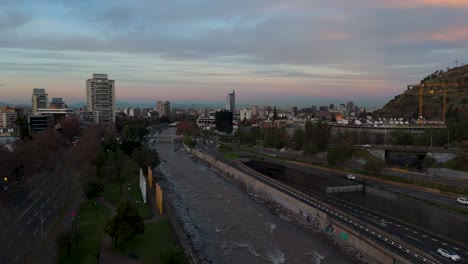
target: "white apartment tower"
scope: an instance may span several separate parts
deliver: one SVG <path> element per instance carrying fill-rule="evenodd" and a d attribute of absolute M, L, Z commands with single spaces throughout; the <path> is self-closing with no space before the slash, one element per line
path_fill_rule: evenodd
<path fill-rule="evenodd" d="M 43 88 L 35 88 L 33 89 L 32 100 L 32 114 L 35 115 L 38 113 L 38 109 L 41 108 L 48 108 L 48 95 Z"/>
<path fill-rule="evenodd" d="M 235 94 L 234 89 L 232 93 L 228 93 L 226 99 L 226 105 L 225 109 L 232 112 L 233 114 L 235 111 Z"/>
<path fill-rule="evenodd" d="M 166 101 L 158 101 L 157 104 L 157 112 L 158 112 L 160 117 L 167 116 L 165 117 L 170 117 L 170 102 Z"/>
<path fill-rule="evenodd" d="M 115 84 L 114 80 L 109 80 L 107 74 L 93 74 L 93 78 L 86 81 L 87 110 L 87 111 L 95 113 L 96 119 L 96 123 L 101 124 L 107 124 L 115 122 Z"/>

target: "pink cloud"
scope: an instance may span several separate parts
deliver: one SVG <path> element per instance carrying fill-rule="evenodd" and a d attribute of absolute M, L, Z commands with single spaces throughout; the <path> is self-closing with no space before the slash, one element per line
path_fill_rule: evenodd
<path fill-rule="evenodd" d="M 464 0 L 395 0 L 391 1 L 384 1 L 385 6 L 404 8 L 415 8 L 423 6 L 442 7 L 450 7 L 455 8 L 464 7 L 468 7 L 468 1 Z"/>
<path fill-rule="evenodd" d="M 332 32 L 325 32 L 321 34 L 321 39 L 330 40 L 342 40 L 349 39 L 353 36 L 349 33 L 345 32 L 341 32 L 335 31 L 336 32 L 330 31 Z"/>
<path fill-rule="evenodd" d="M 428 32 L 416 33 L 409 35 L 402 36 L 404 37 L 402 38 L 412 41 L 431 40 L 444 42 L 448 42 L 464 40 L 468 40 L 468 26 L 461 26 L 461 27 L 442 29 L 440 29 L 436 32 Z"/>

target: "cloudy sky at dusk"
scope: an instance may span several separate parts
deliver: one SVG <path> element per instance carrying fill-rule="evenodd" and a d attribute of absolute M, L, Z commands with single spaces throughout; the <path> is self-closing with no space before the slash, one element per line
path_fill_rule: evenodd
<path fill-rule="evenodd" d="M 383 104 L 406 89 L 406 84 L 419 82 L 423 77 L 437 70 L 455 66 L 455 60 L 468 64 L 468 0 L 246 0 L 226 1 L 204 0 L 144 1 L 102 0 L 98 1 L 42 0 L 0 0 L 0 102 L 29 103 L 33 87 L 46 88 L 50 97 L 62 97 L 68 103 L 85 101 L 85 80 L 95 73 L 106 73 L 116 81 L 116 96 L 118 101 L 145 102 L 164 100 L 175 102 L 223 102 L 226 93 L 235 89 L 237 103 L 251 103 L 284 106 L 305 106 L 352 101 L 361 106 L 375 106 Z"/>

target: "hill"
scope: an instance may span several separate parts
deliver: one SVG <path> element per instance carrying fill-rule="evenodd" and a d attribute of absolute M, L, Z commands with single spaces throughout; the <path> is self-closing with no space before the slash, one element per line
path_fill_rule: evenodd
<path fill-rule="evenodd" d="M 436 85 L 442 83 L 457 83 L 458 87 L 451 86 L 447 88 L 446 108 L 446 117 L 454 116 L 468 118 L 468 65 L 458 67 L 454 68 L 447 71 L 439 70 L 423 78 L 421 83 L 435 85 L 430 87 L 424 87 L 423 92 L 423 117 L 427 120 L 431 120 L 438 121 L 442 120 L 443 104 L 443 87 Z M 407 90 L 403 93 L 396 96 L 380 109 L 373 112 L 373 117 L 384 117 L 388 118 L 395 117 L 402 117 L 406 119 L 417 119 L 419 110 L 419 87 L 411 87 L 409 83 Z"/>

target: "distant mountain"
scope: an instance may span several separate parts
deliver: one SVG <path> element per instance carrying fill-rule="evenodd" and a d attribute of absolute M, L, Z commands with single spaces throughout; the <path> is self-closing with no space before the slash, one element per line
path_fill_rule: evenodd
<path fill-rule="evenodd" d="M 0 106 L 6 106 L 11 104 L 5 103 L 0 101 Z"/>
<path fill-rule="evenodd" d="M 442 83 L 458 83 L 458 87 L 449 86 L 447 89 L 446 106 L 446 112 L 449 117 L 455 113 L 463 117 L 468 117 L 468 65 L 450 69 L 445 72 L 441 70 L 436 71 L 422 79 L 422 83 L 434 85 L 429 87 L 424 87 L 423 92 L 423 117 L 427 120 L 442 120 L 443 110 L 443 87 L 438 85 Z M 396 96 L 380 109 L 373 112 L 373 116 L 390 118 L 393 117 L 402 117 L 406 119 L 418 119 L 419 109 L 419 87 L 408 87 L 404 93 Z"/>

